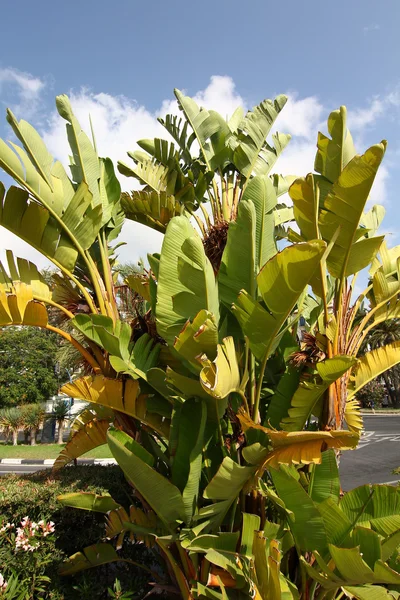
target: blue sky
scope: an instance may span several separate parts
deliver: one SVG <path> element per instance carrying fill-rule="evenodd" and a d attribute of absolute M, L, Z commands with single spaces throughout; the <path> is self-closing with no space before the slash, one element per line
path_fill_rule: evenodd
<path fill-rule="evenodd" d="M 316 136 L 331 110 L 344 103 L 348 107 L 350 124 L 359 152 L 386 137 L 389 146 L 384 165 L 372 195 L 373 201 L 383 203 L 387 211 L 384 228 L 389 234 L 389 246 L 400 242 L 398 191 L 400 184 L 399 165 L 400 153 L 400 44 L 398 34 L 400 7 L 398 0 L 386 0 L 383 4 L 371 0 L 324 2 L 312 0 L 258 1 L 219 0 L 158 2 L 71 0 L 67 3 L 42 0 L 35 2 L 5 0 L 2 6 L 3 26 L 0 57 L 0 115 L 11 105 L 19 118 L 27 118 L 43 133 L 50 149 L 62 160 L 66 160 L 64 125 L 54 114 L 54 95 L 69 92 L 82 125 L 87 126 L 87 114 L 91 112 L 101 153 L 122 160 L 126 151 L 133 149 L 135 140 L 160 134 L 155 116 L 168 110 L 176 110 L 172 93 L 174 87 L 184 89 L 201 103 L 228 115 L 238 103 L 249 108 L 263 99 L 279 93 L 288 93 L 291 99 L 276 127 L 293 135 L 292 143 L 279 162 L 279 172 L 303 175 L 312 170 Z M 123 250 L 123 258 L 135 260 L 141 254 L 158 249 L 160 238 L 129 224 L 122 236 L 131 243 Z M 11 247 L 18 255 L 34 256 L 2 228 L 0 234 L 0 256 L 4 247 Z M 0 117 L 0 136 L 7 139 L 11 136 L 4 117 Z M 133 187 L 130 180 L 121 182 L 125 188 Z"/>

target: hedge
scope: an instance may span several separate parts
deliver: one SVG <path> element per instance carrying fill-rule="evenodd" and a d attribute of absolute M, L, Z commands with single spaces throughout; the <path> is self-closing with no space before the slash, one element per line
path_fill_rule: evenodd
<path fill-rule="evenodd" d="M 108 598 L 107 587 L 112 587 L 116 578 L 120 579 L 122 590 L 135 592 L 133 598 L 143 598 L 151 589 L 147 584 L 147 575 L 142 571 L 134 572 L 123 563 L 105 565 L 71 577 L 60 577 L 57 572 L 60 564 L 65 558 L 87 546 L 101 541 L 105 536 L 104 515 L 61 506 L 57 501 L 57 496 L 66 493 L 80 491 L 94 492 L 99 494 L 110 493 L 116 501 L 127 507 L 132 503 L 131 489 L 125 480 L 121 471 L 117 466 L 79 466 L 66 468 L 54 474 L 49 470 L 27 475 L 8 475 L 0 478 L 0 518 L 3 523 L 14 523 L 17 527 L 24 517 L 28 516 L 36 522 L 40 520 L 53 521 L 55 525 L 54 539 L 46 543 L 43 573 L 51 579 L 44 594 L 36 597 L 56 600 L 92 600 Z M 123 556 L 154 567 L 155 556 L 141 544 L 124 543 Z M 3 547 L 0 553 L 0 573 L 10 568 L 18 569 L 15 558 L 8 554 Z M 21 562 L 20 569 L 26 568 Z M 5 564 L 8 560 L 14 564 Z"/>

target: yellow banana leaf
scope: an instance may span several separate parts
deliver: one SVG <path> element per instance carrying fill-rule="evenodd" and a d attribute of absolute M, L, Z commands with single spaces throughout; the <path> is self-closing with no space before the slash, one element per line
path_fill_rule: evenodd
<path fill-rule="evenodd" d="M 229 336 L 223 340 L 223 343 L 218 345 L 216 360 L 210 361 L 204 354 L 200 360 L 203 368 L 200 374 L 200 382 L 204 390 L 214 398 L 223 399 L 230 393 L 239 390 L 240 386 L 240 376 L 233 338 Z"/>
<path fill-rule="evenodd" d="M 387 370 L 400 363 L 400 341 L 396 341 L 379 348 L 368 352 L 360 358 L 358 363 L 353 372 L 348 397 L 349 400 L 353 398 L 359 390 L 371 381 Z"/>
<path fill-rule="evenodd" d="M 363 419 L 360 410 L 360 406 L 358 401 L 354 398 L 347 401 L 345 406 L 345 410 L 344 417 L 349 430 L 359 435 L 360 435 L 363 429 Z"/>
<path fill-rule="evenodd" d="M 130 193 L 124 192 L 121 196 L 121 204 L 127 218 L 138 222 L 148 226 L 162 233 L 165 233 L 167 225 L 172 218 L 183 213 L 185 207 L 175 199 L 174 195 L 168 195 L 166 191 L 134 191 Z M 164 174 L 165 169 L 161 167 L 161 174 Z"/>
<path fill-rule="evenodd" d="M 146 396 L 139 393 L 139 385 L 138 380 L 129 379 L 125 380 L 107 378 L 101 375 L 96 376 L 87 376 L 76 380 L 63 386 L 61 391 L 70 397 L 83 400 L 108 407 L 117 411 L 122 412 L 142 421 L 144 424 L 148 425 L 163 436 L 168 438 L 169 428 L 169 419 L 164 419 L 159 415 L 146 412 Z"/>
<path fill-rule="evenodd" d="M 356 433 L 349 431 L 336 430 L 328 431 L 304 431 L 294 432 L 278 431 L 266 428 L 253 422 L 249 416 L 243 411 L 240 411 L 238 415 L 243 429 L 245 431 L 250 428 L 260 429 L 267 434 L 270 440 L 271 450 L 262 461 L 259 467 L 260 471 L 269 467 L 274 468 L 278 468 L 282 464 L 288 465 L 297 464 L 319 464 L 322 458 L 321 456 L 323 451 L 329 448 L 344 450 L 347 449 L 353 449 L 358 445 L 359 437 Z"/>
<path fill-rule="evenodd" d="M 110 424 L 108 420 L 93 420 L 88 423 L 70 439 L 56 460 L 53 466 L 54 471 L 60 469 L 76 458 L 97 447 L 106 443 L 107 443 L 106 434 Z"/>
<path fill-rule="evenodd" d="M 7 294 L 0 285 L 0 326 L 11 325 L 29 325 L 41 327 L 46 327 L 48 320 L 48 315 L 45 305 L 41 302 L 34 300 L 32 290 L 29 286 L 21 282 L 17 282 L 13 284 L 13 293 Z"/>

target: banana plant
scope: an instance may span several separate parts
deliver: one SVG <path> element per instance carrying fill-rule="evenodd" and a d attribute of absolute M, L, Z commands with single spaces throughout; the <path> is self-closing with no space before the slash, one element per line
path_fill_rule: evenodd
<path fill-rule="evenodd" d="M 381 566 L 390 556 L 377 546 L 390 540 L 358 532 L 339 539 L 330 536 L 318 503 L 331 487 L 338 496 L 340 487 L 329 466 L 334 452 L 356 448 L 362 424 L 354 394 L 375 375 L 399 361 L 394 348 L 357 359 L 357 352 L 369 323 L 396 312 L 398 278 L 396 253 L 388 254 L 381 236 L 374 236 L 383 214 L 378 207 L 366 214 L 363 210 L 387 144 L 381 143 L 357 157 L 345 125 L 345 109 L 332 113 L 327 126 L 332 139 L 319 135 L 315 175 L 295 180 L 289 190 L 294 210 L 277 205 L 277 197 L 288 189 L 291 180 L 269 174 L 289 138 L 276 133 L 272 147 L 265 140 L 286 100 L 265 101 L 245 116 L 237 111 L 228 122 L 176 92 L 184 121 L 168 116 L 164 124 L 178 146 L 159 140 L 141 142 L 144 153 L 133 153 L 134 168 L 119 164 L 120 171 L 141 181 L 144 189 L 122 197 L 110 161 L 99 159 L 94 146 L 80 128 L 65 97 L 57 98 L 58 111 L 67 122 L 72 178 L 50 156 L 34 129 L 9 114 L 9 120 L 23 147 L 0 145 L 0 165 L 21 187 L 11 187 L 0 202 L 0 222 L 49 258 L 59 270 L 54 287 L 48 286 L 33 264 L 8 256 L 8 270 L 1 268 L 0 295 L 0 325 L 36 325 L 57 332 L 75 346 L 90 367 L 87 373 L 62 388 L 68 395 L 91 403 L 73 425 L 73 435 L 55 464 L 57 469 L 91 448 L 106 442 L 135 492 L 136 504 L 121 507 L 108 497 L 78 496 L 61 499 L 68 505 L 107 513 L 107 538 L 117 538 L 118 549 L 129 535 L 156 547 L 165 558 L 170 576 L 183 598 L 293 597 L 322 594 L 369 594 L 363 585 L 397 585 L 396 565 Z M 147 332 L 138 331 L 126 322 L 116 296 L 114 241 L 122 224 L 121 207 L 130 218 L 164 233 L 161 253 L 148 256 L 151 270 L 127 278 L 133 293 L 142 296 Z M 73 556 L 61 572 L 70 573 L 122 558 L 113 545 L 101 543 Z M 342 547 L 350 549 L 349 557 L 370 540 L 375 548 L 364 571 L 366 579 L 348 577 L 339 558 Z M 371 263 L 372 284 L 351 307 L 349 277 Z M 47 306 L 62 313 L 72 333 L 50 323 Z M 362 298 L 368 298 L 373 310 L 359 318 Z M 286 234 L 290 241 L 279 252 L 278 239 Z M 299 231 L 280 227 L 294 218 Z M 203 203 L 210 201 L 213 224 Z M 308 331 L 300 335 L 300 321 Z"/>
<path fill-rule="evenodd" d="M 150 226 L 163 233 L 172 217 L 184 214 L 192 217 L 201 231 L 207 255 L 215 271 L 218 271 L 229 223 L 236 220 L 238 207 L 247 187 L 255 176 L 259 176 L 267 186 L 268 204 L 265 217 L 266 227 L 270 231 L 271 247 L 274 247 L 272 228 L 281 228 L 293 215 L 291 207 L 278 203 L 278 197 L 286 192 L 294 177 L 271 174 L 280 155 L 290 141 L 290 134 L 272 133 L 272 146 L 267 139 L 277 118 L 287 102 L 287 96 L 281 95 L 273 100 L 266 99 L 245 114 L 240 107 L 228 121 L 215 111 L 199 107 L 193 99 L 175 89 L 175 94 L 182 117 L 170 114 L 158 119 L 168 133 L 168 139 L 142 139 L 137 142 L 141 150 L 127 153 L 134 163 L 132 167 L 123 162 L 118 163 L 119 171 L 126 176 L 135 178 L 144 186 L 142 190 L 122 193 L 122 205 L 127 218 Z"/>
<path fill-rule="evenodd" d="M 121 206 L 121 188 L 110 159 L 100 158 L 97 153 L 95 139 L 90 140 L 80 127 L 66 95 L 56 98 L 57 111 L 66 122 L 66 131 L 71 150 L 70 157 L 70 177 L 59 161 L 53 159 L 40 136 L 30 124 L 23 120 L 18 121 L 11 111 L 7 111 L 7 119 L 20 145 L 0 141 L 0 167 L 17 183 L 6 191 L 4 185 L 0 183 L 0 224 L 35 248 L 54 264 L 55 270 L 51 281 L 46 280 L 33 263 L 27 260 L 15 257 L 11 251 L 7 251 L 7 265 L 0 264 L 0 327 L 27 325 L 40 327 L 56 333 L 80 353 L 85 367 L 96 382 L 92 387 L 97 390 L 96 383 L 109 380 L 113 383 L 117 373 L 110 363 L 110 354 L 117 354 L 114 335 L 119 336 L 126 352 L 149 357 L 156 343 L 150 342 L 147 334 L 141 341 L 137 331 L 133 341 L 139 341 L 134 352 L 131 327 L 123 322 L 118 295 L 116 275 L 113 271 L 116 261 L 114 240 L 118 237 L 124 218 Z M 57 462 L 57 467 L 67 463 L 94 447 L 105 442 L 105 435 L 108 425 L 118 419 L 122 427 L 131 432 L 135 426 L 132 416 L 105 401 L 103 409 L 97 402 L 96 409 L 88 410 L 85 417 L 78 419 L 72 431 L 74 435 Z M 100 398 L 104 399 L 106 394 L 99 389 Z M 146 368 L 145 360 L 141 360 L 141 369 Z M 151 360 L 156 359 L 157 349 Z M 122 375 L 118 382 L 122 386 Z"/>
<path fill-rule="evenodd" d="M 318 359 L 310 358 L 313 349 L 319 348 L 320 352 L 331 361 L 342 355 L 357 357 L 366 335 L 373 327 L 381 322 L 398 316 L 398 248 L 387 250 L 383 235 L 376 235 L 385 212 L 382 206 L 374 206 L 366 213 L 365 208 L 371 188 L 386 150 L 386 140 L 374 145 L 362 155 L 356 155 L 352 139 L 346 125 L 346 109 L 342 107 L 330 115 L 328 122 L 329 138 L 320 133 L 315 164 L 315 173 L 296 180 L 288 191 L 293 201 L 294 215 L 298 231 L 289 230 L 289 239 L 301 242 L 315 238 L 325 240 L 330 250 L 311 283 L 312 291 L 303 310 L 309 334 L 305 336 L 300 352 L 295 356 L 296 364 L 308 364 L 319 370 Z M 355 395 L 364 385 L 400 361 L 399 345 L 394 343 L 361 356 L 347 371 L 326 386 L 324 406 L 320 403 L 320 394 L 314 395 L 309 383 L 305 381 L 292 399 L 291 405 L 282 420 L 282 426 L 288 430 L 301 427 L 311 412 L 320 414 L 322 427 L 340 429 L 345 421 L 349 428 L 356 431 L 361 429 L 362 422 L 357 410 Z M 369 265 L 371 278 L 368 287 L 353 300 L 353 293 L 358 274 Z M 363 303 L 368 298 L 371 309 L 360 316 Z"/>

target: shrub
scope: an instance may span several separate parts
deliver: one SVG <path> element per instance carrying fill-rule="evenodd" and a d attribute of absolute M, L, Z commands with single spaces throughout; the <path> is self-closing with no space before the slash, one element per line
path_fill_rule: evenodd
<path fill-rule="evenodd" d="M 135 599 L 145 595 L 147 576 L 144 572 L 138 570 L 133 573 L 124 563 L 103 566 L 73 577 L 59 577 L 57 573 L 60 562 L 81 548 L 101 541 L 105 537 L 104 514 L 88 512 L 62 506 L 57 500 L 57 495 L 79 491 L 88 491 L 103 494 L 109 493 L 119 502 L 127 507 L 132 503 L 131 489 L 118 466 L 79 466 L 65 469 L 54 474 L 48 470 L 33 474 L 20 476 L 8 475 L 0 479 L 0 492 L 1 520 L 3 524 L 12 523 L 17 527 L 27 515 L 33 522 L 55 522 L 55 531 L 34 554 L 36 562 L 26 553 L 14 553 L 7 543 L 0 542 L 0 572 L 7 581 L 13 572 L 20 577 L 49 577 L 50 581 L 42 583 L 46 588 L 45 595 L 35 596 L 54 600 L 85 599 L 92 600 L 109 598 L 107 588 L 112 587 L 116 578 L 120 579 L 122 590 L 135 592 Z M 143 545 L 128 544 L 124 551 L 124 557 L 128 557 L 141 563 L 154 561 L 154 557 Z"/>
<path fill-rule="evenodd" d="M 357 398 L 361 403 L 364 408 L 377 407 L 381 406 L 386 394 L 385 386 L 380 382 L 376 378 L 363 387 L 357 394 Z"/>

